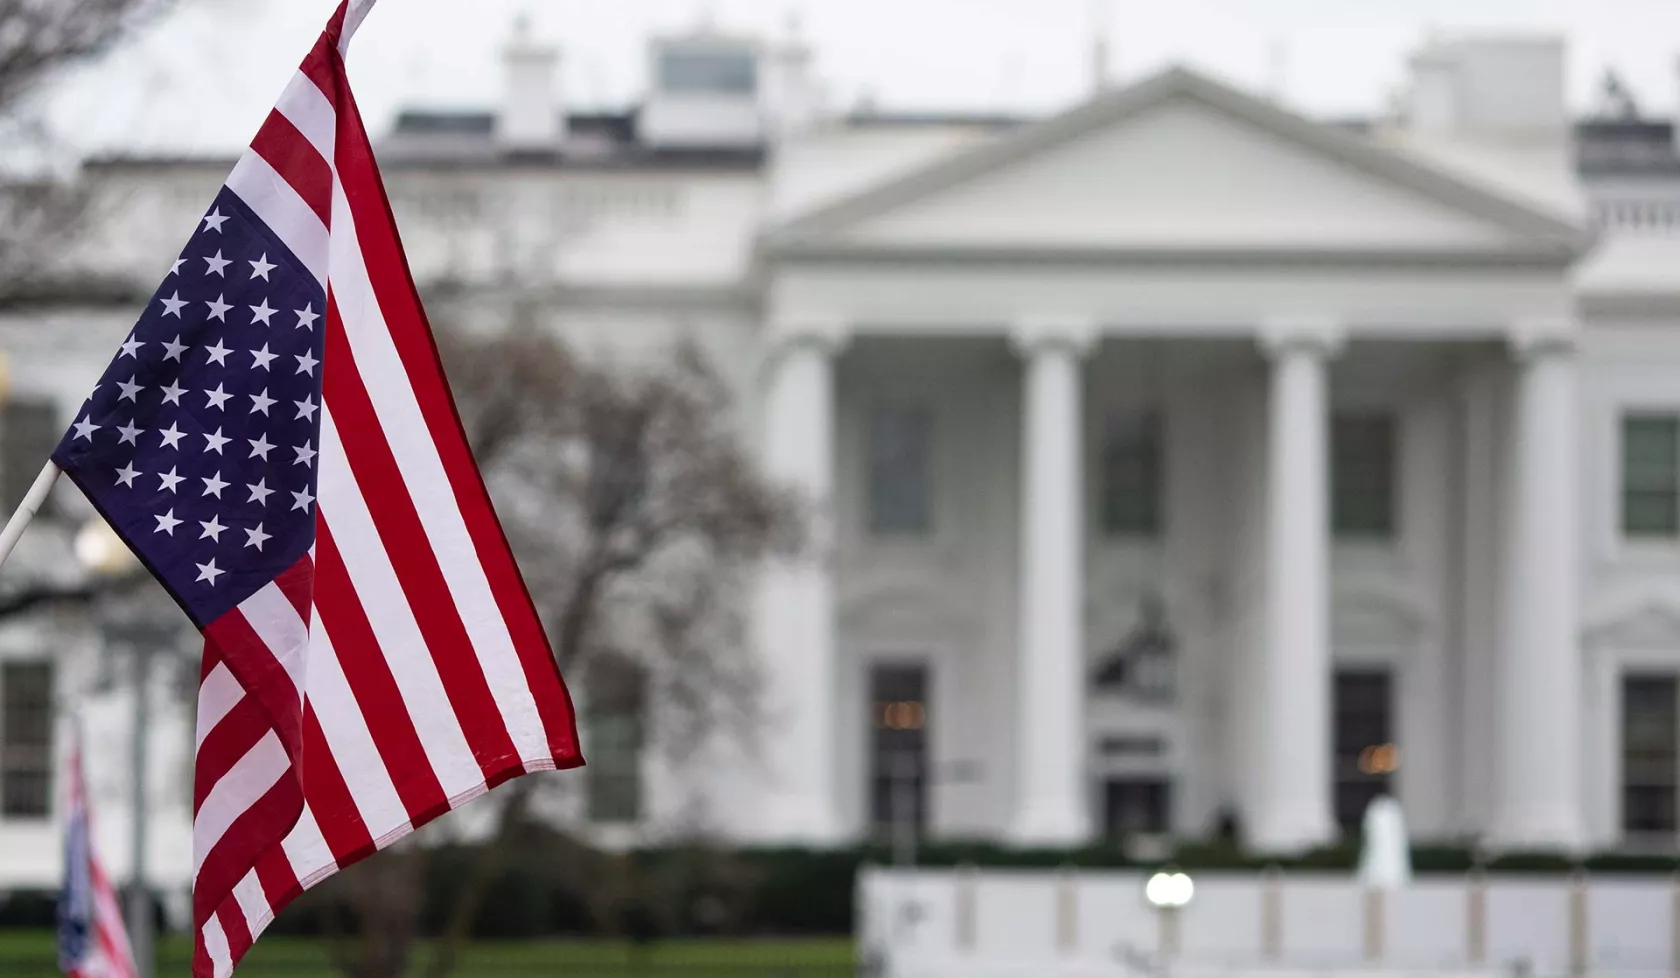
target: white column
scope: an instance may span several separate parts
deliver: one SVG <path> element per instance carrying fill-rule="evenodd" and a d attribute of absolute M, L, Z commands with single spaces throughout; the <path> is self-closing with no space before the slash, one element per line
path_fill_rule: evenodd
<path fill-rule="evenodd" d="M 1086 667 L 1083 620 L 1084 535 L 1082 475 L 1081 369 L 1095 332 L 1085 323 L 1041 321 L 1023 325 L 1012 335 L 1017 351 L 1025 360 L 1023 384 L 1021 550 L 1017 740 L 1020 746 L 1017 809 L 1011 837 L 1025 845 L 1070 845 L 1085 842 L 1091 832 L 1086 790 Z"/>
<path fill-rule="evenodd" d="M 1579 651 L 1577 390 L 1572 331 L 1567 325 L 1527 331 L 1512 340 L 1515 357 L 1502 556 L 1495 795 L 1488 832 L 1489 843 L 1498 848 L 1577 849 L 1585 843 L 1580 764 L 1582 667 Z"/>
<path fill-rule="evenodd" d="M 846 340 L 843 329 L 830 326 L 784 331 L 774 352 L 763 409 L 765 469 L 772 482 L 799 491 L 813 507 L 808 548 L 799 558 L 770 560 L 761 578 L 756 613 L 756 637 L 763 664 L 766 724 L 763 738 L 769 781 L 762 803 L 751 816 L 759 828 L 753 834 L 767 841 L 821 843 L 838 841 L 844 833 L 836 801 L 836 718 L 837 674 L 834 599 L 831 561 L 833 542 L 831 507 L 835 450 L 834 359 Z"/>
<path fill-rule="evenodd" d="M 1259 851 L 1282 852 L 1302 850 L 1330 841 L 1335 833 L 1331 801 L 1330 687 L 1331 683 L 1329 549 L 1328 360 L 1337 350 L 1340 336 L 1332 323 L 1303 320 L 1269 324 L 1261 341 L 1271 360 L 1267 478 L 1266 622 L 1254 690 L 1259 751 L 1253 805 L 1245 824 L 1248 844 Z"/>

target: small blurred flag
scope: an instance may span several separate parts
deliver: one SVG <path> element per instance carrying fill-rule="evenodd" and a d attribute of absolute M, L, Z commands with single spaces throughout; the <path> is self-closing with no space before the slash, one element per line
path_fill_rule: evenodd
<path fill-rule="evenodd" d="M 136 978 L 137 972 L 114 890 L 92 845 L 92 822 L 83 775 L 79 732 L 73 735 L 66 773 L 65 875 L 58 910 L 58 952 L 61 971 L 72 978 Z"/>

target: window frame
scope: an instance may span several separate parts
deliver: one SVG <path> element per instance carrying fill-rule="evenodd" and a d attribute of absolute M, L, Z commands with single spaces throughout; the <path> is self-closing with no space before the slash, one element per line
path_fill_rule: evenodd
<path fill-rule="evenodd" d="M 1672 669 L 1630 667 L 1621 670 L 1616 679 L 1617 723 L 1614 734 L 1618 779 L 1614 787 L 1618 808 L 1616 826 L 1621 838 L 1627 841 L 1658 839 L 1673 840 L 1680 832 L 1680 674 Z M 1634 778 L 1630 762 L 1630 687 L 1640 683 L 1661 686 L 1655 698 L 1666 698 L 1668 702 L 1666 719 L 1668 738 L 1665 777 L 1659 778 L 1647 775 L 1656 765 L 1644 765 L 1645 776 Z M 1629 801 L 1636 790 L 1666 795 L 1667 827 L 1633 826 Z"/>
<path fill-rule="evenodd" d="M 55 807 L 54 788 L 56 732 L 54 691 L 58 677 L 52 661 L 35 659 L 16 659 L 0 662 L 0 821 L 36 821 L 52 819 Z M 19 708 L 12 700 L 17 671 L 38 670 L 45 678 L 45 698 L 33 707 L 40 712 L 39 743 L 14 744 L 12 739 L 18 719 L 13 712 Z M 39 783 L 37 804 L 22 806 L 14 800 L 13 777 L 34 777 Z M 20 754 L 26 758 L 32 752 L 37 755 L 32 763 L 15 759 Z"/>
<path fill-rule="evenodd" d="M 1328 474 L 1329 521 L 1332 540 L 1338 543 L 1391 545 L 1401 537 L 1403 423 L 1399 413 L 1387 406 L 1336 408 L 1330 415 Z M 1376 497 L 1375 480 L 1349 479 L 1348 454 L 1343 446 L 1354 440 L 1344 435 L 1345 426 L 1372 424 L 1379 426 L 1386 441 L 1386 483 L 1380 490 L 1382 518 L 1361 523 L 1368 514 L 1366 502 Z M 1371 496 L 1352 496 L 1359 503 L 1350 510 L 1345 493 L 1361 488 L 1373 490 Z M 1375 465 L 1359 465 L 1352 469 L 1362 475 L 1376 470 Z M 1379 456 L 1373 451 L 1370 458 L 1358 461 L 1370 462 Z M 1368 512 L 1375 512 L 1378 507 L 1370 506 Z M 1367 480 L 1371 485 L 1361 486 Z"/>
<path fill-rule="evenodd" d="M 1167 427 L 1165 413 L 1155 406 L 1110 410 L 1104 413 L 1097 449 L 1096 470 L 1096 523 L 1104 540 L 1120 543 L 1147 543 L 1160 541 L 1166 534 L 1166 453 Z M 1121 507 L 1118 494 L 1124 489 L 1134 489 L 1145 497 L 1140 506 Z M 1135 466 L 1136 485 L 1123 485 L 1117 470 Z M 1126 522 L 1129 516 L 1137 517 L 1135 522 Z"/>
<path fill-rule="evenodd" d="M 939 417 L 933 405 L 925 401 L 909 399 L 882 399 L 870 405 L 865 422 L 863 453 L 864 457 L 863 529 L 868 537 L 876 541 L 897 542 L 925 541 L 934 538 L 938 529 L 936 476 Z M 916 461 L 920 471 L 920 497 L 917 512 L 910 519 L 886 518 L 891 507 L 882 507 L 888 467 L 881 448 L 884 420 L 894 416 L 918 419 L 921 429 L 921 455 Z"/>
<path fill-rule="evenodd" d="M 1636 408 L 1624 407 L 1618 412 L 1615 430 L 1615 530 L 1621 540 L 1637 545 L 1680 542 L 1680 411 L 1651 408 Z M 1660 424 L 1668 428 L 1670 462 L 1666 476 L 1668 484 L 1660 487 L 1650 486 L 1630 488 L 1630 427 L 1639 424 Z M 1670 497 L 1666 525 L 1661 528 L 1641 530 L 1630 528 L 1629 496 L 1636 492 L 1649 495 L 1661 493 Z"/>

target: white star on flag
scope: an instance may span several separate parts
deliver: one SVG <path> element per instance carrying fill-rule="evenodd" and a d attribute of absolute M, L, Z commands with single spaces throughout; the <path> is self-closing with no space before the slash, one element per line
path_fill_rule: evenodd
<path fill-rule="evenodd" d="M 165 351 L 164 360 L 171 360 L 180 361 L 182 353 L 189 348 L 187 345 L 180 342 L 180 337 L 178 334 L 174 339 L 163 343 Z"/>
<path fill-rule="evenodd" d="M 228 528 L 219 523 L 219 519 L 214 513 L 209 521 L 199 521 L 203 531 L 199 540 L 208 538 L 219 543 L 219 534 Z"/>
<path fill-rule="evenodd" d="M 302 355 L 293 355 L 299 365 L 296 374 L 307 374 L 313 377 L 313 370 L 314 366 L 318 365 L 319 361 L 314 358 L 311 352 L 307 352 Z"/>
<path fill-rule="evenodd" d="M 265 542 L 272 536 L 264 532 L 263 526 L 260 522 L 254 529 L 245 529 L 248 537 L 245 547 L 253 547 L 261 551 Z"/>
<path fill-rule="evenodd" d="M 194 564 L 200 573 L 195 582 L 207 582 L 213 587 L 216 582 L 216 578 L 222 575 L 224 571 L 217 569 L 214 557 L 206 564 Z"/>
<path fill-rule="evenodd" d="M 86 417 L 73 425 L 77 438 L 92 441 L 92 433 L 103 426 L 94 424 Z"/>
<path fill-rule="evenodd" d="M 267 453 L 273 449 L 275 445 L 267 442 L 265 434 L 259 434 L 259 438 L 254 440 L 249 440 L 252 448 L 249 458 L 261 457 L 266 462 L 268 457 Z"/>
<path fill-rule="evenodd" d="M 137 340 L 132 333 L 124 343 L 120 344 L 121 356 L 131 357 L 138 359 L 137 351 L 145 345 L 145 344 Z"/>
<path fill-rule="evenodd" d="M 211 213 L 204 218 L 204 231 L 215 231 L 221 234 L 222 228 L 222 224 L 226 222 L 229 218 L 220 214 L 219 208 L 214 208 Z"/>
<path fill-rule="evenodd" d="M 308 513 L 310 505 L 314 502 L 314 498 L 307 489 L 300 491 L 294 491 L 291 493 L 294 497 L 294 505 L 291 510 L 302 510 Z"/>
<path fill-rule="evenodd" d="M 180 299 L 178 290 L 169 298 L 164 298 L 160 300 L 166 308 L 163 315 L 181 318 L 181 310 L 188 302 Z"/>
<path fill-rule="evenodd" d="M 131 377 L 127 382 L 118 381 L 118 386 L 122 392 L 119 397 L 119 400 L 137 401 L 137 395 L 143 389 L 141 385 L 135 382 L 135 377 Z"/>
<path fill-rule="evenodd" d="M 180 405 L 180 397 L 187 391 L 176 383 L 172 381 L 169 385 L 161 388 L 164 396 L 163 403 Z"/>
<path fill-rule="evenodd" d="M 299 420 L 306 419 L 312 422 L 314 419 L 314 413 L 318 410 L 318 406 L 311 400 L 307 400 L 294 402 L 298 412 L 294 420 Z"/>
<path fill-rule="evenodd" d="M 259 480 L 258 484 L 247 484 L 247 487 L 251 494 L 246 502 L 254 502 L 265 506 L 267 496 L 273 494 L 274 490 L 266 488 L 266 478 Z"/>
<path fill-rule="evenodd" d="M 250 260 L 249 263 L 253 268 L 252 279 L 261 278 L 267 282 L 269 279 L 269 272 L 278 266 L 267 261 L 266 252 L 258 260 Z"/>
<path fill-rule="evenodd" d="M 133 480 L 141 473 L 133 467 L 131 462 L 122 468 L 117 470 L 118 480 L 118 484 L 126 487 L 133 488 Z"/>
<path fill-rule="evenodd" d="M 217 364 L 222 366 L 226 366 L 225 358 L 232 350 L 222 345 L 218 339 L 216 345 L 205 348 L 209 358 L 207 362 Z"/>
<path fill-rule="evenodd" d="M 218 387 L 213 391 L 204 391 L 208 399 L 207 409 L 215 409 L 222 410 L 226 400 L 234 395 L 224 392 L 225 384 L 218 384 Z"/>
<path fill-rule="evenodd" d="M 220 494 L 222 489 L 230 484 L 222 480 L 219 471 L 210 477 L 200 477 L 205 484 L 205 489 L 202 495 L 207 496 L 214 496 L 218 499 L 221 498 Z"/>
<path fill-rule="evenodd" d="M 317 452 L 307 443 L 301 446 L 293 446 L 297 456 L 293 464 L 303 464 L 307 466 L 312 465 L 312 459 L 316 456 Z"/>
<path fill-rule="evenodd" d="M 180 431 L 176 423 L 173 421 L 168 429 L 160 429 L 159 432 L 162 436 L 163 440 L 162 447 L 173 448 L 179 449 L 179 440 L 184 437 L 186 432 Z"/>
<path fill-rule="evenodd" d="M 279 355 L 269 352 L 269 344 L 265 344 L 263 348 L 259 351 L 250 351 L 254 359 L 253 369 L 261 369 L 266 370 L 270 370 L 269 363 Z"/>
<path fill-rule="evenodd" d="M 134 426 L 133 421 L 131 420 L 116 429 L 120 435 L 119 444 L 125 444 L 138 445 L 136 438 L 144 430 Z"/>
<path fill-rule="evenodd" d="M 209 318 L 226 323 L 225 315 L 233 306 L 225 302 L 225 294 L 219 296 L 216 300 L 205 302 L 209 309 Z"/>
<path fill-rule="evenodd" d="M 174 517 L 174 511 L 172 507 L 166 514 L 154 516 L 158 524 L 154 532 L 163 532 L 171 536 L 173 535 L 173 529 L 183 521 Z"/>
<path fill-rule="evenodd" d="M 172 466 L 171 470 L 167 473 L 159 473 L 159 477 L 161 481 L 160 491 L 168 491 L 172 493 L 177 492 L 176 487 L 185 477 L 178 475 L 177 472 L 178 466 Z"/>
<path fill-rule="evenodd" d="M 231 261 L 223 258 L 220 249 L 215 256 L 203 258 L 209 266 L 205 274 L 208 275 L 213 274 L 226 278 L 224 270 Z"/>
<path fill-rule="evenodd" d="M 218 427 L 215 433 L 203 435 L 207 441 L 206 451 L 214 451 L 221 455 L 223 446 L 231 439 L 222 436 L 223 427 Z"/>
<path fill-rule="evenodd" d="M 253 324 L 260 322 L 265 326 L 272 325 L 269 321 L 272 316 L 277 310 L 268 306 L 265 297 L 258 306 L 253 306 L 249 307 L 253 315 Z"/>
<path fill-rule="evenodd" d="M 312 331 L 314 322 L 321 317 L 312 310 L 312 303 L 307 303 L 303 310 L 297 310 L 298 321 L 297 326 L 308 329 Z"/>
<path fill-rule="evenodd" d="M 274 399 L 267 396 L 267 388 L 257 394 L 247 395 L 253 400 L 253 405 L 250 413 L 254 414 L 259 412 L 268 415 L 268 408 L 276 402 Z"/>

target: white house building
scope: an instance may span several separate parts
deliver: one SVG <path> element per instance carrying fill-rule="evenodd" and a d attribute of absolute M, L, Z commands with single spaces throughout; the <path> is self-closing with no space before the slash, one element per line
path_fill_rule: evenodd
<path fill-rule="evenodd" d="M 1234 831 L 1258 850 L 1291 851 L 1331 841 L 1381 792 L 1399 797 L 1414 837 L 1526 849 L 1673 846 L 1680 819 L 1680 147 L 1674 126 L 1626 111 L 1576 122 L 1565 109 L 1561 42 L 1499 35 L 1434 43 L 1414 59 L 1404 112 L 1357 122 L 1321 121 L 1186 69 L 1118 86 L 1045 120 L 829 113 L 802 48 L 708 35 L 657 40 L 647 101 L 629 114 L 569 113 L 555 83 L 558 53 L 521 36 L 508 48 L 506 101 L 494 112 L 404 112 L 382 144 L 381 158 L 417 279 L 447 306 L 494 315 L 518 298 L 584 347 L 628 356 L 684 334 L 698 338 L 732 379 L 768 472 L 824 502 L 817 552 L 767 569 L 751 615 L 772 717 L 761 759 L 671 770 L 627 717 L 585 707 L 586 786 L 617 784 L 586 806 L 594 820 L 648 836 L 701 809 L 708 829 L 745 841 L 848 842 L 891 823 L 895 782 L 926 833 L 1037 845 Z M 97 682 L 98 637 L 62 616 L 17 619 L 0 630 L 0 886 L 49 885 L 56 877 L 50 689 L 106 718 L 92 764 L 105 844 L 120 877 L 126 865 L 125 685 Z M 84 291 L 0 316 L 12 407 L 4 465 L 25 483 L 136 312 Z M 91 160 L 84 173 L 106 210 L 75 261 L 120 296 L 148 293 L 229 167 L 230 159 Z M 190 712 L 160 691 L 153 868 L 186 880 Z"/>

